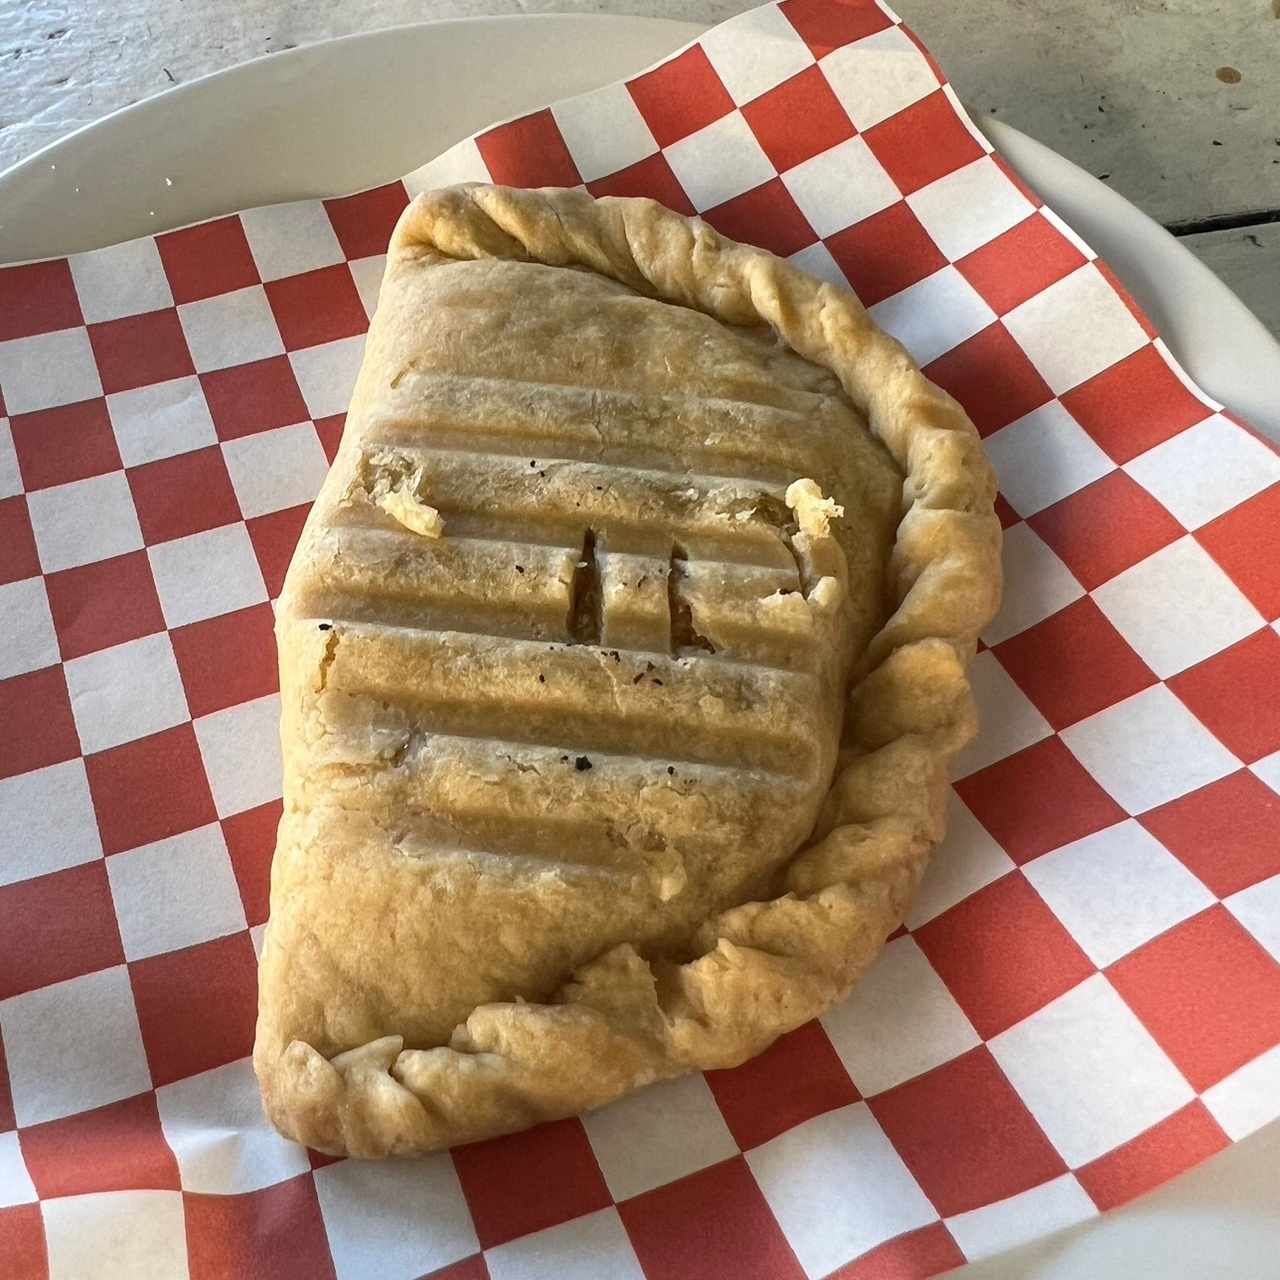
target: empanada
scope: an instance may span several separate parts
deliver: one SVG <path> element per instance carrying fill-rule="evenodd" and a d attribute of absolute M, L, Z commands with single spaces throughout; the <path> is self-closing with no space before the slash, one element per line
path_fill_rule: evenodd
<path fill-rule="evenodd" d="M 947 760 L 975 728 L 965 668 L 1000 591 L 993 479 L 972 424 L 846 292 L 648 201 L 473 186 L 419 195 L 400 218 L 340 452 L 302 534 L 278 608 L 285 784 L 264 953 L 255 1062 L 269 1116 L 282 1132 L 323 1151 L 361 1156 L 405 1155 L 497 1134 L 600 1105 L 635 1087 L 694 1069 L 734 1066 L 842 998 L 899 922 L 942 826 Z"/>

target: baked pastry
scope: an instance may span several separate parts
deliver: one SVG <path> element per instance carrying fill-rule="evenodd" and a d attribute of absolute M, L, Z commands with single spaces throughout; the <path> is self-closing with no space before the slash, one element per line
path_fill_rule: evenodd
<path fill-rule="evenodd" d="M 268 1114 L 282 1132 L 323 1151 L 370 1157 L 421 1152 L 580 1112 L 665 1076 L 738 1064 L 843 997 L 900 920 L 942 826 L 947 759 L 975 730 L 966 666 L 1000 590 L 993 478 L 971 423 L 848 293 L 648 201 L 468 185 L 419 195 L 399 220 L 341 448 L 300 540 L 278 607 L 285 787 L 261 975 L 255 1063 Z"/>

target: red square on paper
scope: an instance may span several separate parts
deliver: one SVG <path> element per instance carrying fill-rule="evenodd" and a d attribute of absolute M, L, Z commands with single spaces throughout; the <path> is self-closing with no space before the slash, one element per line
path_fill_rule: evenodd
<path fill-rule="evenodd" d="M 129 968 L 141 1032 L 154 1084 L 158 1087 L 242 1058 L 252 1053 L 257 999 L 257 960 L 249 933 L 241 932 L 206 943 L 132 962 Z"/>
<path fill-rule="evenodd" d="M 645 197 L 653 199 L 671 210 L 692 217 L 696 211 L 664 156 L 659 152 L 608 176 L 586 184 L 589 192 L 594 196 Z"/>
<path fill-rule="evenodd" d="M 0 778 L 5 778 L 73 758 L 80 754 L 80 745 L 71 710 L 63 669 L 58 665 L 0 681 L 0 725 L 5 726 L 0 738 Z"/>
<path fill-rule="evenodd" d="M 980 890 L 919 928 L 913 936 L 981 1036 L 986 1040 L 1013 1025 L 1087 978 L 1095 968 L 1021 872 L 1013 872 Z"/>
<path fill-rule="evenodd" d="M 803 1280 L 804 1273 L 744 1159 L 736 1157 L 621 1203 L 618 1209 L 647 1280 L 785 1280 Z"/>
<path fill-rule="evenodd" d="M 1106 973 L 1119 993 L 1196 1090 L 1203 1091 L 1280 1041 L 1280 966 L 1220 903 L 1158 936 L 1111 966 Z"/>
<path fill-rule="evenodd" d="M 269 912 L 270 871 L 278 827 L 282 814 L 282 800 L 276 800 L 222 820 L 221 825 L 239 890 L 248 925 L 253 926 L 266 922 Z"/>
<path fill-rule="evenodd" d="M 216 820 L 216 814 L 193 728 L 189 723 L 85 757 L 86 770 L 104 850 L 108 855 L 182 833 Z"/>
<path fill-rule="evenodd" d="M 1280 873 L 1280 797 L 1251 771 L 1242 770 L 1142 814 L 1138 821 L 1184 864 L 1220 899 Z"/>
<path fill-rule="evenodd" d="M 1089 596 L 1085 596 L 1038 624 L 995 646 L 999 661 L 1057 731 L 1156 683 L 1156 677 Z"/>
<path fill-rule="evenodd" d="M 19 494 L 6 499 L 0 499 L 0 586 L 40 574 L 40 565 L 30 522 L 25 494 Z"/>
<path fill-rule="evenodd" d="M 36 412 L 14 415 L 10 419 L 14 446 L 25 488 L 30 491 L 102 474 L 119 469 L 122 465 L 104 399 L 98 398 Z"/>
<path fill-rule="evenodd" d="M 346 258 L 350 260 L 386 253 L 391 233 L 409 198 L 403 182 L 397 181 L 350 196 L 326 200 L 323 203 Z"/>
<path fill-rule="evenodd" d="M 1006 313 L 1084 264 L 1084 255 L 1040 213 L 1036 213 L 956 262 L 955 266 L 999 316 Z"/>
<path fill-rule="evenodd" d="M 194 374 L 194 368 L 175 308 L 165 309 L 88 326 L 88 331 L 105 395 Z"/>
<path fill-rule="evenodd" d="M 1086 589 L 1091 590 L 1182 536 L 1185 531 L 1159 502 L 1122 470 L 1116 470 L 1029 518 L 1028 523 L 1060 557 Z"/>
<path fill-rule="evenodd" d="M 176 659 L 187 697 L 191 716 L 195 718 L 275 692 L 278 688 L 278 671 L 274 632 L 274 616 L 270 605 L 265 603 L 173 629 L 170 634 Z"/>
<path fill-rule="evenodd" d="M 1092 437 L 1117 463 L 1124 463 L 1212 414 L 1212 410 L 1186 388 L 1153 345 L 1147 345 L 1061 396 L 1064 405 Z"/>
<path fill-rule="evenodd" d="M 154 1093 L 148 1092 L 108 1105 L 20 1130 L 22 1155 L 40 1198 L 134 1189 L 180 1189 L 180 1180 L 176 1161 L 162 1132 Z"/>
<path fill-rule="evenodd" d="M 12 1132 L 16 1127 L 16 1123 L 8 1074 L 3 1039 L 0 1035 L 0 1133 Z"/>
<path fill-rule="evenodd" d="M 1197 1164 L 1231 1143 L 1200 1100 L 1196 1100 L 1130 1141 L 1077 1170 L 1076 1176 L 1100 1210 L 1106 1211 L 1134 1199 Z"/>
<path fill-rule="evenodd" d="M 309 510 L 309 505 L 302 505 L 249 519 L 246 524 L 263 576 L 269 595 L 273 599 L 279 595 L 290 562 Z"/>
<path fill-rule="evenodd" d="M 1124 820 L 1127 813 L 1098 785 L 1057 736 L 1051 736 L 953 784 L 958 795 L 1012 859 L 1020 865 L 1044 853 Z"/>
<path fill-rule="evenodd" d="M 946 259 L 905 202 L 899 202 L 826 238 L 825 244 L 864 306 L 871 306 L 928 276 L 946 265 Z"/>
<path fill-rule="evenodd" d="M 210 222 L 157 236 L 156 242 L 175 302 L 181 304 L 244 288 L 259 283 L 259 276 L 239 216 L 229 216 Z"/>
<path fill-rule="evenodd" d="M 124 957 L 104 861 L 98 860 L 83 865 L 0 887 L 0 919 L 6 923 L 0 931 L 0 1000 L 124 962 Z"/>
<path fill-rule="evenodd" d="M 867 1103 L 895 1149 L 942 1217 L 948 1217 L 1026 1191 L 1066 1172 L 1066 1166 L 984 1044 L 936 1068 L 870 1099 Z"/>
<path fill-rule="evenodd" d="M 705 221 L 722 234 L 732 239 L 756 246 L 785 257 L 816 242 L 818 237 L 779 178 L 775 178 L 702 214 Z"/>
<path fill-rule="evenodd" d="M 778 171 L 783 172 L 853 136 L 856 130 L 819 67 L 813 65 L 745 105 L 742 112 L 757 140 Z"/>
<path fill-rule="evenodd" d="M 452 1155 L 481 1246 L 487 1248 L 604 1208 L 612 1202 L 581 1121 L 572 1117 L 518 1133 L 452 1149 Z"/>
<path fill-rule="evenodd" d="M 706 1081 L 738 1146 L 746 1151 L 813 1117 L 858 1101 L 860 1096 L 821 1025 L 815 1020 L 780 1038 L 763 1053 L 734 1069 L 706 1072 Z"/>
<path fill-rule="evenodd" d="M 334 265 L 268 282 L 265 291 L 286 348 L 295 350 L 365 333 L 368 326 L 368 319 L 349 268 L 344 262 Z"/>
<path fill-rule="evenodd" d="M 914 1280 L 939 1274 L 964 1264 L 966 1259 L 944 1224 L 937 1221 L 929 1226 L 895 1237 L 830 1274 L 827 1280 Z"/>
<path fill-rule="evenodd" d="M 986 436 L 1052 400 L 1054 395 L 1041 375 L 1001 322 L 997 321 L 924 367 L 926 375 L 960 402 L 982 435 Z"/>
<path fill-rule="evenodd" d="M 332 464 L 336 457 L 345 425 L 346 413 L 341 413 L 314 420 L 313 425 L 329 463 Z"/>
<path fill-rule="evenodd" d="M 905 196 L 985 155 L 985 151 L 961 121 L 944 92 L 940 89 L 866 130 L 863 137 L 880 163 Z"/>
<path fill-rule="evenodd" d="M 498 126 L 476 137 L 476 145 L 494 182 L 518 187 L 575 186 L 583 181 L 550 110 L 546 108 Z"/>
<path fill-rule="evenodd" d="M 200 380 L 218 438 L 224 441 L 308 420 L 308 412 L 287 356 L 276 356 L 203 374 Z"/>
<path fill-rule="evenodd" d="M 146 552 L 139 551 L 46 575 L 45 582 L 50 608 L 64 661 L 163 630 L 165 625 Z"/>
<path fill-rule="evenodd" d="M 892 26 L 891 20 L 877 5 L 871 4 L 834 3 L 830 0 L 784 0 L 779 8 L 816 57 L 821 58 L 833 50 Z"/>
<path fill-rule="evenodd" d="M 420 1280 L 492 1280 L 483 1255 L 479 1253 L 463 1259 L 430 1273 Z"/>
<path fill-rule="evenodd" d="M 674 58 L 626 83 L 627 87 L 659 147 L 666 147 L 732 112 L 735 104 L 700 45 L 694 45 Z"/>
<path fill-rule="evenodd" d="M 1280 749 L 1280 695 L 1277 691 L 1277 679 L 1280 672 L 1280 635 L 1266 626 L 1244 640 L 1167 680 L 1168 686 L 1208 729 L 1242 761 L 1249 764 Z"/>
<path fill-rule="evenodd" d="M 229 1195 L 183 1192 L 190 1280 L 228 1280 L 241 1277 L 265 1280 L 333 1280 L 335 1273 L 323 1220 L 312 1176 L 308 1173 L 250 1193 Z"/>
<path fill-rule="evenodd" d="M 1269 621 L 1280 617 L 1280 558 L 1275 555 L 1275 532 L 1280 526 L 1280 484 L 1276 484 L 1199 529 L 1194 536 Z"/>
<path fill-rule="evenodd" d="M 144 540 L 150 545 L 239 521 L 241 513 L 220 446 L 214 445 L 130 468 L 127 474 Z"/>
<path fill-rule="evenodd" d="M 31 1203 L 0 1209 L 0 1258 L 6 1259 L 6 1266 L 12 1269 L 9 1274 L 19 1280 L 45 1280 L 49 1273 L 43 1220 L 39 1204 Z"/>
<path fill-rule="evenodd" d="M 81 325 L 83 318 L 69 265 L 65 258 L 52 261 L 0 268 L 0 342 L 26 337 Z"/>
<path fill-rule="evenodd" d="M 1021 516 L 1016 512 L 1003 495 L 997 492 L 994 504 L 994 511 L 1000 523 L 1002 530 L 1006 530 L 1021 522 Z M 978 653 L 982 651 L 987 646 L 979 639 Z"/>

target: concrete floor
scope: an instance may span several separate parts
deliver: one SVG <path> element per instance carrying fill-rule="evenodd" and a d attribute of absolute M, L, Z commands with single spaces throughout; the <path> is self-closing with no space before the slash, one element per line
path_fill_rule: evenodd
<path fill-rule="evenodd" d="M 1280 147 L 1280 0 L 899 0 L 898 9 L 941 60 L 962 98 L 978 111 L 991 112 L 1066 155 L 1174 230 L 1280 334 Z M 334 35 L 429 18 L 524 11 L 610 11 L 714 22 L 750 6 L 738 0 L 300 0 L 120 0 L 110 4 L 71 0 L 0 0 L 0 169 L 80 125 L 169 86 L 236 62 Z"/>

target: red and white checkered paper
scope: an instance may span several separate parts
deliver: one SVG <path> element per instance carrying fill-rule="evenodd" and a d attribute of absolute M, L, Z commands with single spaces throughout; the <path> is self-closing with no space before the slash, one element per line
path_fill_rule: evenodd
<path fill-rule="evenodd" d="M 926 1276 L 1084 1219 L 1132 1198 L 1274 1118 L 1280 1108 L 1280 558 L 1280 458 L 1191 383 L 1105 265 L 994 156 L 913 34 L 872 0 L 783 0 L 737 17 L 646 74 L 488 130 L 403 181 L 352 197 L 261 209 L 77 257 L 0 270 L 0 1271 L 7 1277 L 520 1277 L 760 1278 Z M 650 1089 L 598 1113 L 412 1163 L 334 1162 L 275 1137 L 261 1117 L 249 1062 L 269 863 L 280 802 L 272 606 L 306 511 L 337 445 L 390 230 L 409 193 L 447 180 L 487 179 L 651 196 L 853 288 L 977 422 L 1001 478 L 1008 597 L 973 667 L 984 731 L 958 762 L 949 834 L 906 924 L 850 1001 L 743 1067 Z"/>

